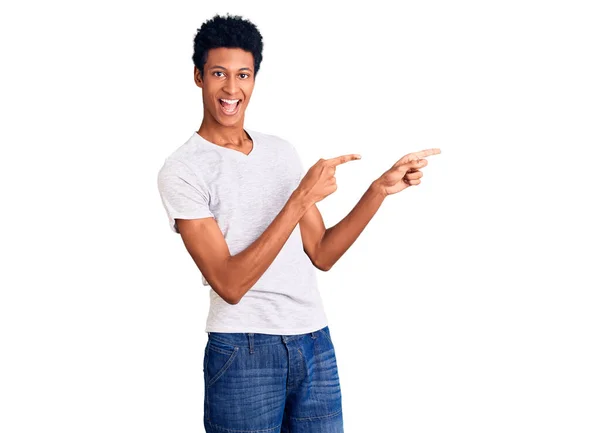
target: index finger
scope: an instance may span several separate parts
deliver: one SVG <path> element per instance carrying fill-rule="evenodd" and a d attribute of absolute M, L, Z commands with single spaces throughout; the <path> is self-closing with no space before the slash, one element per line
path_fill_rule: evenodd
<path fill-rule="evenodd" d="M 345 155 L 333 158 L 327 159 L 324 161 L 327 163 L 334 166 L 353 160 L 361 159 L 361 156 L 358 154 L 347 154 L 349 155 Z"/>
<path fill-rule="evenodd" d="M 441 153 L 441 150 L 438 148 L 432 148 L 428 149 L 412 153 L 412 155 L 418 157 L 416 158 L 421 158 Z"/>

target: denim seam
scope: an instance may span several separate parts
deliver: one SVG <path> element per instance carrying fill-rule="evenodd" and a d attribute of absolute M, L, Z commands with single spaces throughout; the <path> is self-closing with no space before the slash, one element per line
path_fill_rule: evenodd
<path fill-rule="evenodd" d="M 305 377 L 308 376 L 308 367 L 306 364 L 306 360 L 299 347 L 298 349 L 297 349 L 300 355 L 302 363 L 302 366 L 304 371 L 304 375 Z"/>
<path fill-rule="evenodd" d="M 236 347 L 233 353 L 229 354 L 231 355 L 225 364 L 215 375 L 209 382 L 206 387 L 209 387 L 213 385 L 229 368 L 233 361 L 235 359 L 239 349 L 240 348 Z"/>
<path fill-rule="evenodd" d="M 234 344 L 230 341 L 224 340 L 214 336 L 215 335 L 211 335 L 209 339 L 214 340 L 224 344 L 229 345 L 233 347 L 239 347 L 239 345 Z M 255 337 L 253 344 L 254 347 L 268 346 L 279 345 L 282 343 L 281 340 L 271 343 L 265 342 L 258 344 L 256 343 L 256 339 Z"/>
<path fill-rule="evenodd" d="M 209 346 L 209 350 L 212 350 L 219 353 L 226 355 L 230 355 L 237 349 L 235 349 L 231 351 L 227 351 L 214 346 Z"/>
<path fill-rule="evenodd" d="M 217 341 L 226 345 L 229 345 L 233 347 L 238 347 L 238 346 L 229 341 L 220 339 L 219 337 L 214 337 L 216 336 L 212 335 L 211 334 L 210 339 L 213 340 Z"/>
<path fill-rule="evenodd" d="M 208 398 L 207 371 L 208 359 L 207 354 L 208 356 L 208 352 L 206 349 L 205 353 L 204 368 L 204 381 L 205 385 L 204 390 L 206 401 L 206 410 L 205 415 L 207 419 L 210 423 L 210 403 Z M 208 346 L 207 344 L 207 348 L 208 350 Z"/>
<path fill-rule="evenodd" d="M 230 429 L 222 427 L 218 425 L 214 424 L 209 421 L 209 423 L 213 428 L 221 431 L 239 433 L 256 433 L 277 431 L 281 428 L 281 424 L 277 425 L 277 426 L 265 429 L 253 430 L 248 430 Z"/>
<path fill-rule="evenodd" d="M 333 413 L 321 416 L 311 417 L 306 417 L 300 418 L 294 417 L 290 417 L 290 419 L 297 421 L 307 421 L 327 418 L 335 416 L 341 413 L 343 409 L 339 409 L 339 410 Z"/>

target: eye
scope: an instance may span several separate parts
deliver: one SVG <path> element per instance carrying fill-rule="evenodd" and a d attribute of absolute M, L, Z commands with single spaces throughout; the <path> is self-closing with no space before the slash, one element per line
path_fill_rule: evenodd
<path fill-rule="evenodd" d="M 249 77 L 249 74 L 245 74 L 244 73 L 240 74 L 241 77 L 243 75 L 246 76 L 246 78 Z"/>
<path fill-rule="evenodd" d="M 224 72 L 220 71 L 216 71 L 212 74 L 214 75 L 217 74 L 221 74 Z"/>

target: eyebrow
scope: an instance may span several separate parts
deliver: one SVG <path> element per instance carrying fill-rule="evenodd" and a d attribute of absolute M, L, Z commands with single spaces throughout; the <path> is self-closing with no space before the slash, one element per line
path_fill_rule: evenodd
<path fill-rule="evenodd" d="M 214 69 L 219 68 L 224 70 L 228 70 L 224 67 L 219 65 L 216 65 L 208 69 Z M 243 67 L 238 70 L 239 71 L 245 70 L 252 71 L 251 69 L 247 67 Z"/>

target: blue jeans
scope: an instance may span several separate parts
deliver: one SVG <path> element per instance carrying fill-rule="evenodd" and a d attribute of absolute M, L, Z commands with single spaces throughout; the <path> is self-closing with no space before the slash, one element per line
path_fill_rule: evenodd
<path fill-rule="evenodd" d="M 253 333 L 231 333 L 209 332 L 204 358 L 204 377 L 205 387 L 204 410 L 204 425 L 207 433 L 249 433 L 253 432 L 268 433 L 343 433 L 342 400 L 335 353 L 328 325 L 318 331 L 296 335 L 280 335 Z"/>

